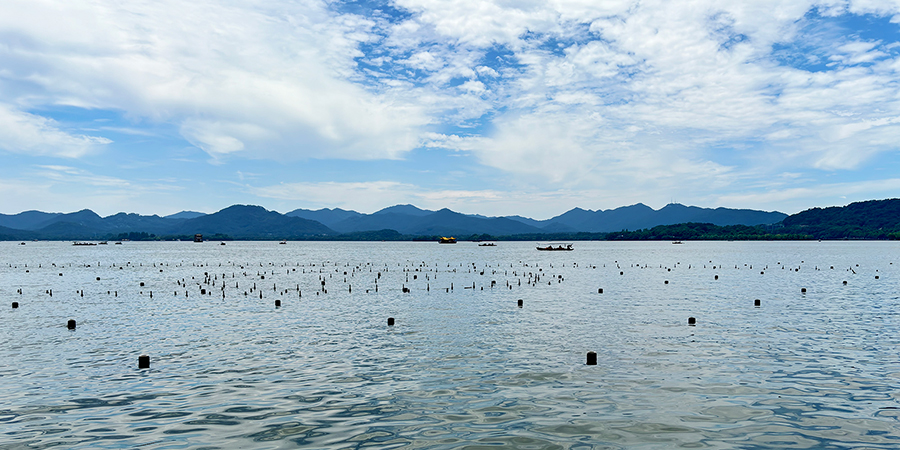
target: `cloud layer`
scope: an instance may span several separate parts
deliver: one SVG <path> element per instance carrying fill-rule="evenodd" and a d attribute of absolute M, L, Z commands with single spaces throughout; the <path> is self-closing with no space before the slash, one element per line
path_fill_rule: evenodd
<path fill-rule="evenodd" d="M 307 157 L 330 157 L 356 159 L 395 158 L 417 145 L 416 128 L 425 123 L 415 104 L 394 101 L 389 95 L 371 93 L 352 80 L 359 47 L 372 23 L 363 17 L 333 16 L 322 1 L 284 3 L 271 10 L 265 2 L 160 1 L 144 2 L 37 2 L 12 0 L 4 3 L 0 24 L 6 45 L 0 48 L 4 61 L 2 102 L 26 108 L 59 105 L 124 111 L 127 115 L 178 124 L 185 139 L 216 158 L 238 153 L 255 158 L 287 159 Z"/>
<path fill-rule="evenodd" d="M 142 1 L 126 2 L 9 1 L 0 7 L 0 150 L 20 155 L 76 159 L 119 148 L 102 128 L 87 128 L 54 116 L 59 111 L 112 111 L 132 121 L 107 128 L 138 128 L 143 123 L 170 125 L 186 144 L 202 150 L 217 166 L 250 160 L 302 165 L 311 160 L 403 160 L 418 152 L 467 159 L 475 166 L 467 175 L 480 180 L 439 186 L 396 170 L 389 176 L 356 173 L 355 181 L 283 178 L 246 189 L 262 198 L 293 198 L 287 185 L 324 198 L 342 198 L 313 188 L 330 186 L 352 198 L 355 185 L 386 199 L 410 198 L 409 192 L 460 193 L 456 204 L 486 205 L 484 198 L 555 198 L 560 191 L 573 202 L 598 197 L 660 203 L 677 196 L 710 206 L 761 207 L 755 204 L 723 204 L 764 198 L 781 199 L 770 210 L 794 199 L 812 199 L 817 185 L 870 187 L 869 191 L 847 188 L 864 196 L 893 179 L 871 171 L 883 161 L 893 161 L 900 139 L 900 6 L 891 1 L 612 1 L 398 0 L 389 2 Z"/>

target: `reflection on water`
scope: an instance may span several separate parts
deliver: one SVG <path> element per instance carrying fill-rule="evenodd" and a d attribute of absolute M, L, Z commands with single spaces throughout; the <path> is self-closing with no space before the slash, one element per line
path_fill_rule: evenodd
<path fill-rule="evenodd" d="M 229 245 L 127 242 L 120 246 L 74 247 L 67 243 L 31 242 L 24 246 L 2 242 L 0 343 L 0 448 L 351 448 L 700 448 L 900 448 L 900 375 L 898 326 L 900 246 L 895 242 L 705 243 L 578 243 L 574 252 L 537 252 L 531 243 L 503 243 L 487 248 L 471 243 L 320 243 L 234 242 Z M 151 369 L 137 369 L 139 354 L 151 355 Z M 598 366 L 585 366 L 586 351 L 598 352 Z M 65 329 L 69 318 L 78 320 L 76 330 Z"/>

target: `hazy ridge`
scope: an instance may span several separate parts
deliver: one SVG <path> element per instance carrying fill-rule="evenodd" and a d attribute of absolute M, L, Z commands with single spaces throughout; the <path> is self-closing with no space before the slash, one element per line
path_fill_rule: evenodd
<path fill-rule="evenodd" d="M 0 240 L 54 239 L 113 239 L 131 236 L 138 238 L 181 238 L 198 233 L 211 237 L 238 239 L 404 239 L 444 235 L 464 238 L 531 237 L 564 237 L 596 239 L 614 233 L 621 238 L 647 239 L 676 238 L 678 233 L 708 238 L 724 231 L 734 234 L 735 230 L 726 227 L 752 227 L 739 231 L 761 237 L 773 234 L 789 234 L 814 238 L 891 238 L 890 234 L 900 232 L 900 200 L 889 199 L 854 203 L 843 207 L 815 208 L 790 216 L 783 213 L 745 209 L 705 208 L 672 203 L 656 211 L 641 203 L 608 210 L 590 210 L 575 208 L 550 219 L 538 220 L 520 216 L 489 217 L 458 213 L 445 208 L 436 211 L 420 209 L 412 205 L 395 205 L 370 214 L 336 208 L 315 210 L 299 209 L 283 214 L 258 206 L 234 205 L 211 214 L 186 211 L 165 217 L 123 213 L 102 217 L 87 209 L 70 213 L 52 213 L 28 211 L 12 215 L 0 214 Z M 671 228 L 680 224 L 707 224 L 700 235 L 697 227 Z"/>

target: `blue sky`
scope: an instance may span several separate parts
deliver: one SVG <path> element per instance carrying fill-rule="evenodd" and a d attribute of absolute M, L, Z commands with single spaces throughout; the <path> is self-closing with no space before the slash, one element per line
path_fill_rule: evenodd
<path fill-rule="evenodd" d="M 606 209 L 642 202 L 657 209 L 672 201 L 696 206 L 764 209 L 793 213 L 812 207 L 900 196 L 900 5 L 892 1 L 620 1 L 406 0 L 369 2 L 307 1 L 118 1 L 6 0 L 0 4 L 0 213 L 15 213 L 30 209 L 70 213 L 87 207 L 105 216 L 121 211 L 164 215 L 190 209 L 209 213 L 239 202 L 284 212 L 299 208 L 339 207 L 368 213 L 399 203 L 484 215 L 522 215 L 544 220 L 574 207 Z"/>

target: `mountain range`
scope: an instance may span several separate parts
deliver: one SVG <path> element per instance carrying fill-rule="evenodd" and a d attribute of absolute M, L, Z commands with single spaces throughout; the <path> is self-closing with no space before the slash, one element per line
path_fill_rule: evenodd
<path fill-rule="evenodd" d="M 536 220 L 520 216 L 490 217 L 458 213 L 445 208 L 436 211 L 420 209 L 412 205 L 395 205 L 370 214 L 336 208 L 315 210 L 299 209 L 284 214 L 249 205 L 234 205 L 212 214 L 186 211 L 167 216 L 121 213 L 103 217 L 87 209 L 71 213 L 52 213 L 28 211 L 12 215 L 0 214 L 0 240 L 46 239 L 112 239 L 130 232 L 156 236 L 220 235 L 238 239 L 293 239 L 343 237 L 392 229 L 395 235 L 409 236 L 534 235 L 553 233 L 600 233 L 647 228 L 656 226 L 690 222 L 700 222 L 718 225 L 765 225 L 779 223 L 787 218 L 786 213 L 722 208 L 710 209 L 672 203 L 658 210 L 639 204 L 608 210 L 593 211 L 577 208 L 547 220 Z"/>
<path fill-rule="evenodd" d="M 778 223 L 789 216 L 779 212 L 766 212 L 753 210 L 720 208 L 710 209 L 671 203 L 657 211 L 641 203 L 609 210 L 594 211 L 577 208 L 547 220 L 536 220 L 519 216 L 491 217 L 461 214 L 447 209 L 436 211 L 423 210 L 411 205 L 396 205 L 371 214 L 366 214 L 338 209 L 327 209 L 313 210 L 299 209 L 286 213 L 287 216 L 298 217 L 317 221 L 340 233 L 387 229 L 392 229 L 407 235 L 459 235 L 482 234 L 501 235 L 586 232 L 609 232 L 688 222 L 701 222 L 719 225 L 754 225 Z"/>

